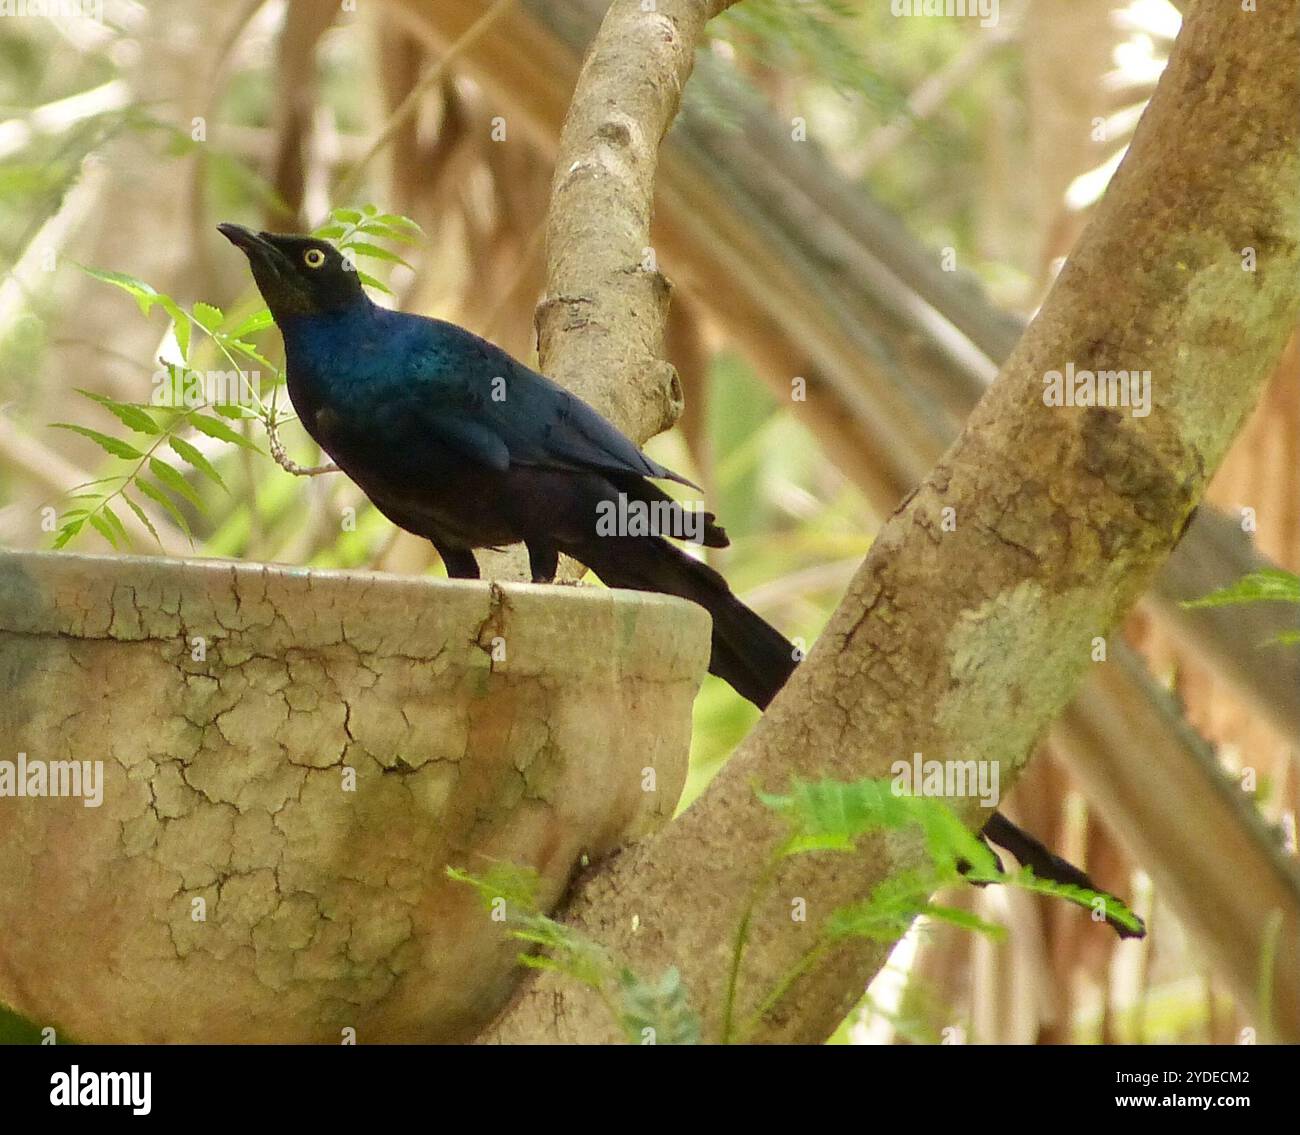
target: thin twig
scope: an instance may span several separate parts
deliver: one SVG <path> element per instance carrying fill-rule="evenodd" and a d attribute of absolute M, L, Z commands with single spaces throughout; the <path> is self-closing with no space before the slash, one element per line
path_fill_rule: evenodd
<path fill-rule="evenodd" d="M 270 452 L 273 459 L 286 471 L 296 476 L 315 476 L 339 471 L 339 467 L 334 462 L 311 467 L 305 467 L 292 460 L 287 454 L 278 432 L 278 421 L 273 408 L 263 420 L 267 432 Z"/>

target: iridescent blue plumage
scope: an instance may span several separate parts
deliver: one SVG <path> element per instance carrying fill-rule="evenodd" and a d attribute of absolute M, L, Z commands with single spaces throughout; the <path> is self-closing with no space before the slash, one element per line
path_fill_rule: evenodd
<path fill-rule="evenodd" d="M 355 273 L 330 243 L 312 238 L 259 233 L 226 224 L 220 230 L 248 255 L 255 278 L 285 339 L 289 395 L 305 428 L 391 521 L 432 541 L 453 576 L 477 577 L 474 549 L 525 543 L 535 580 L 551 580 L 561 551 L 587 565 L 611 585 L 676 594 L 707 607 L 714 619 L 712 668 L 748 698 L 765 706 L 793 670 L 796 652 L 783 637 L 733 596 L 721 576 L 654 533 L 601 530 L 600 520 L 611 505 L 649 506 L 677 532 L 694 532 L 703 545 L 726 546 L 726 535 L 708 512 L 688 513 L 649 479 L 690 482 L 655 462 L 588 404 L 480 337 L 450 323 L 379 308 L 366 296 Z"/>
<path fill-rule="evenodd" d="M 419 442 L 417 449 L 432 445 L 501 473 L 514 465 L 578 472 L 589 471 L 690 482 L 648 458 L 610 423 L 576 397 L 489 342 L 454 324 L 382 309 L 362 294 L 355 303 L 338 310 L 288 316 L 279 322 L 286 342 L 291 397 L 317 408 L 331 408 L 356 429 L 341 425 L 344 434 L 382 432 L 385 437 Z M 386 447 L 382 454 L 369 445 L 366 453 L 404 475 L 418 474 L 421 463 L 399 447 Z"/>

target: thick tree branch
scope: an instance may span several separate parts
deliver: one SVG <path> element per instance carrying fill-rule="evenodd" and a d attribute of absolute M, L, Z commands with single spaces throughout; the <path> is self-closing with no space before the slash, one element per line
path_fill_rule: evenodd
<path fill-rule="evenodd" d="M 599 408 L 639 442 L 673 425 L 682 409 L 679 377 L 664 358 L 664 334 L 670 286 L 659 271 L 649 236 L 659 144 L 674 119 L 705 23 L 736 0 L 659 0 L 649 7 L 636 0 L 616 0 L 610 7 L 581 72 L 561 136 L 547 227 L 547 293 L 536 313 L 542 369 Z"/>
<path fill-rule="evenodd" d="M 704 797 L 663 834 L 628 851 L 579 889 L 568 917 L 647 973 L 677 963 L 715 1036 L 737 908 L 780 831 L 752 796 L 753 783 L 779 788 L 791 775 L 881 776 L 893 760 L 919 750 L 931 756 L 999 761 L 1007 785 L 1072 692 L 1088 662 L 1092 637 L 1106 633 L 1160 566 L 1258 392 L 1296 317 L 1300 235 L 1300 169 L 1296 10 L 1292 3 L 1257 13 L 1206 4 L 1194 9 L 1123 167 L 1051 296 L 954 446 L 885 528 L 818 646 Z M 884 875 L 917 862 L 914 846 L 870 845 L 855 859 L 793 861 L 755 920 L 742 980 L 741 1017 L 807 948 L 819 919 L 836 906 L 862 898 Z M 821 1040 L 847 1011 L 884 956 L 883 948 L 845 949 L 803 979 L 761 1024 L 757 1040 Z M 601 1006 L 582 990 L 544 974 L 497 1024 L 492 1039 L 602 1040 L 616 1036 Z M 1151 370 L 1154 408 L 1149 418 L 1099 408 L 1057 409 L 1043 405 L 1043 375 L 1072 361 L 1077 367 Z M 797 895 L 808 903 L 808 923 L 791 924 L 788 903 Z M 1241 248 L 1258 254 L 1257 271 L 1242 271 Z M 956 531 L 944 526 L 944 508 L 955 509 Z M 975 804 L 958 801 L 970 821 L 979 821 Z M 1283 950 L 1278 966 L 1295 968 L 1296 956 Z"/>

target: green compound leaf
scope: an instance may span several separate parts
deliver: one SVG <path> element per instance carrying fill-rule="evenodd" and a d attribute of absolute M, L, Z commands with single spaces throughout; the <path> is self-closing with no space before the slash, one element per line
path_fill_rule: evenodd
<path fill-rule="evenodd" d="M 233 429 L 219 418 L 197 413 L 192 415 L 189 420 L 197 431 L 207 436 L 231 443 L 255 452 L 261 452 L 258 447 L 241 433 Z"/>
<path fill-rule="evenodd" d="M 198 471 L 206 476 L 224 489 L 226 489 L 224 482 L 216 469 L 209 461 L 194 445 L 180 437 L 174 435 L 168 439 L 170 446 L 181 458 Z"/>
<path fill-rule="evenodd" d="M 202 500 L 194 489 L 177 469 L 155 456 L 149 459 L 149 468 L 158 481 L 169 489 L 188 500 L 197 508 L 203 508 Z"/>
<path fill-rule="evenodd" d="M 85 437 L 94 442 L 111 455 L 125 459 L 132 460 L 138 459 L 143 455 L 140 451 L 126 442 L 101 433 L 90 428 L 68 423 L 52 423 L 52 428 L 59 428 L 68 430 Z"/>

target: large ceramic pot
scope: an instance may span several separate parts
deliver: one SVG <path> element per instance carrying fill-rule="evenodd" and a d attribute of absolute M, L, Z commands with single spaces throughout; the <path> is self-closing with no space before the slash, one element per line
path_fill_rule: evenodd
<path fill-rule="evenodd" d="M 536 868 L 544 904 L 556 901 L 583 856 L 598 857 L 668 818 L 685 779 L 692 701 L 707 661 L 709 616 L 691 604 L 663 597 L 592 588 L 486 584 L 200 560 L 8 553 L 0 562 L 0 999 L 34 1022 L 96 1042 L 340 1042 L 431 1041 L 469 1038 L 499 1006 L 516 980 L 516 945 L 485 915 L 471 889 L 445 877 L 449 863 L 482 875 L 496 861 Z"/>

